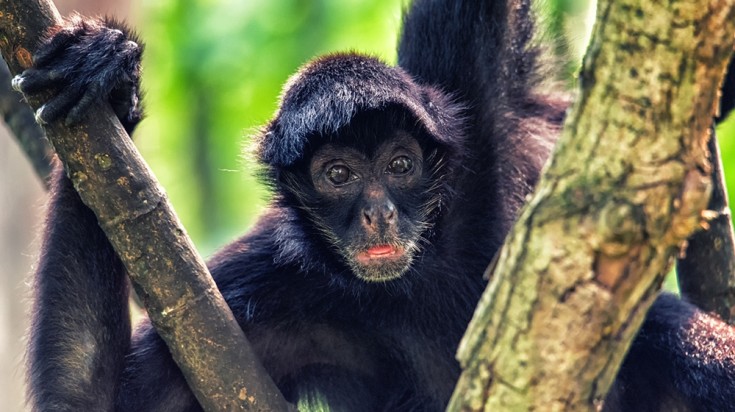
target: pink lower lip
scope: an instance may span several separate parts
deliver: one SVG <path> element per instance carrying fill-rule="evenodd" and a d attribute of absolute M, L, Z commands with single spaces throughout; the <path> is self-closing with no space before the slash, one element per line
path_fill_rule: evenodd
<path fill-rule="evenodd" d="M 380 256 L 391 255 L 396 253 L 396 249 L 392 246 L 388 245 L 378 245 L 380 246 L 375 246 L 368 249 L 367 251 L 367 255 L 379 257 Z"/>
<path fill-rule="evenodd" d="M 377 246 L 373 246 L 362 252 L 358 253 L 356 257 L 358 261 L 363 264 L 376 264 L 381 263 L 384 261 L 396 259 L 401 257 L 403 253 L 402 250 L 390 245 L 379 245 Z"/>

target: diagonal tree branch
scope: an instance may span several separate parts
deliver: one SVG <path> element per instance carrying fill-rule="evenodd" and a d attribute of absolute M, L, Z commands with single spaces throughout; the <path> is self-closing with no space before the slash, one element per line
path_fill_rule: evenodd
<path fill-rule="evenodd" d="M 124 263 L 139 293 L 143 292 L 144 302 L 152 322 L 166 343 L 201 405 L 208 411 L 243 411 L 288 410 L 289 406 L 259 362 L 208 272 L 174 213 L 165 195 L 109 107 L 98 107 L 88 117 L 93 120 L 72 128 L 65 127 L 59 122 L 46 126 L 45 131 L 82 199 L 95 213 L 101 226 Z M 61 20 L 52 2 L 45 0 L 7 0 L 0 3 L 0 50 L 12 73 L 17 74 L 31 65 L 31 56 L 47 29 Z M 40 101 L 30 100 L 31 108 L 38 109 Z"/>
<path fill-rule="evenodd" d="M 601 0 L 598 4 L 596 27 L 581 72 L 582 91 L 570 114 L 556 150 L 530 202 L 507 238 L 491 280 L 457 353 L 464 370 L 450 404 L 450 411 L 509 410 L 594 410 L 605 396 L 633 337 L 661 285 L 664 276 L 686 239 L 700 227 L 711 189 L 707 143 L 719 86 L 732 51 L 735 28 L 735 0 L 700 0 L 685 2 L 642 2 L 634 0 Z"/>

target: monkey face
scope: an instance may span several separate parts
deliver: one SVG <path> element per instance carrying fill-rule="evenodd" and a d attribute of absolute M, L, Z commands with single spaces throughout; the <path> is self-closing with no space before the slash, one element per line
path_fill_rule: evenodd
<path fill-rule="evenodd" d="M 429 226 L 428 209 L 433 197 L 430 192 L 430 178 L 425 168 L 423 150 L 418 141 L 409 133 L 401 130 L 395 130 L 378 142 L 358 146 L 327 143 L 321 146 L 313 153 L 309 166 L 309 174 L 315 191 L 320 199 L 310 207 L 309 211 L 320 232 L 340 255 L 357 277 L 369 282 L 383 282 L 400 277 L 409 269 L 412 261 L 418 252 L 421 236 Z"/>

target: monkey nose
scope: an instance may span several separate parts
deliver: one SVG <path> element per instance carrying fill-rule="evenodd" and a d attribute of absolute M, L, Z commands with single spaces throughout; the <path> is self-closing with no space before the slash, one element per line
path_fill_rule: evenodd
<path fill-rule="evenodd" d="M 373 204 L 366 207 L 363 210 L 362 216 L 363 222 L 368 229 L 377 229 L 378 225 L 382 223 L 391 225 L 395 223 L 397 212 L 395 205 L 391 201 L 387 201 L 382 204 L 378 205 Z"/>

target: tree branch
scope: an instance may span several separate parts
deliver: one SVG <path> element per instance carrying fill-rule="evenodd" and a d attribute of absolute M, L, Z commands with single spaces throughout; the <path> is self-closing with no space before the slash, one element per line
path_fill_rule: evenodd
<path fill-rule="evenodd" d="M 101 226 L 125 264 L 138 291 L 142 296 L 152 322 L 166 343 L 201 405 L 208 411 L 240 411 L 289 410 L 288 405 L 259 362 L 193 246 L 175 215 L 165 195 L 109 107 L 99 107 L 88 116 L 93 120 L 72 128 L 64 127 L 60 122 L 47 125 L 45 131 L 82 199 L 95 213 Z M 31 66 L 31 56 L 47 29 L 60 21 L 58 12 L 49 0 L 7 0 L 0 3 L 0 49 L 13 75 Z M 31 108 L 37 109 L 41 101 L 30 99 Z"/>
<path fill-rule="evenodd" d="M 459 348 L 458 356 L 464 369 L 448 410 L 592 410 L 601 402 L 613 380 L 623 356 L 682 244 L 702 223 L 711 188 L 707 144 L 718 88 L 730 55 L 735 31 L 735 2 L 731 0 L 703 0 L 688 2 L 642 2 L 631 0 L 605 0 L 598 3 L 597 23 L 581 74 L 582 91 L 567 120 L 563 135 L 534 195 L 504 244 L 492 279 Z"/>

